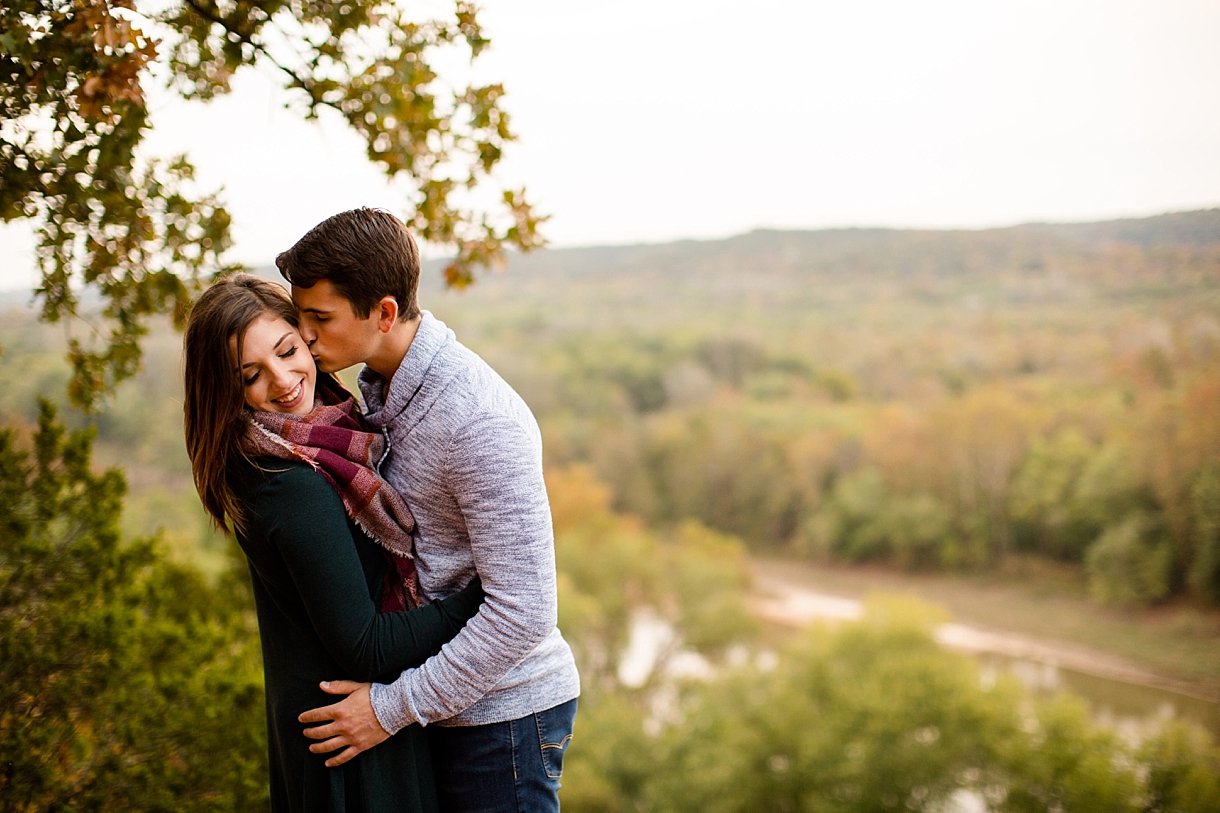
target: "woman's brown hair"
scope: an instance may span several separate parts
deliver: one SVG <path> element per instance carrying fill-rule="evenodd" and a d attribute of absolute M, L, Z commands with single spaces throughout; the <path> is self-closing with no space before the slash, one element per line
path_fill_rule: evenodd
<path fill-rule="evenodd" d="M 236 530 L 244 531 L 244 515 L 230 483 L 235 464 L 247 457 L 240 446 L 246 427 L 244 386 L 239 365 L 245 333 L 251 324 L 265 314 L 281 318 L 298 328 L 297 310 L 285 290 L 279 285 L 249 274 L 237 273 L 219 280 L 202 294 L 188 315 L 184 341 L 184 421 L 186 445 L 195 484 L 204 507 L 218 527 L 228 533 L 227 520 Z"/>

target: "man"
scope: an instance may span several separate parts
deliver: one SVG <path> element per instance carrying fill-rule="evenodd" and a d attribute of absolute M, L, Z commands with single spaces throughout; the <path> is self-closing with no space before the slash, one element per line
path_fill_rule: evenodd
<path fill-rule="evenodd" d="M 479 613 L 441 652 L 389 685 L 334 682 L 327 691 L 349 695 L 343 702 L 302 714 L 301 722 L 332 722 L 306 730 L 315 752 L 343 751 L 326 763 L 336 766 L 414 722 L 427 727 L 443 811 L 558 811 L 558 780 L 576 709 L 580 683 L 571 651 L 556 627 L 556 580 L 550 511 L 543 480 L 540 431 L 527 405 L 483 360 L 457 342 L 451 330 L 417 305 L 419 255 L 414 240 L 401 222 L 385 211 L 360 209 L 337 214 L 318 225 L 276 261 L 301 312 L 301 330 L 321 370 L 331 372 L 364 362 L 359 379 L 370 424 L 386 432 L 390 446 L 380 472 L 405 499 L 416 518 L 416 560 L 422 593 L 428 601 L 456 592 L 478 572 L 487 597 Z"/>

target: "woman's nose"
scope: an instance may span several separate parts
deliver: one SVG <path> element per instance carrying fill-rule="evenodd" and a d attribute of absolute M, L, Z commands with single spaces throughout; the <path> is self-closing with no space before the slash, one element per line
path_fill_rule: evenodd
<path fill-rule="evenodd" d="M 287 364 L 277 364 L 268 371 L 271 375 L 272 382 L 278 386 L 290 386 L 294 384 L 293 375 Z"/>

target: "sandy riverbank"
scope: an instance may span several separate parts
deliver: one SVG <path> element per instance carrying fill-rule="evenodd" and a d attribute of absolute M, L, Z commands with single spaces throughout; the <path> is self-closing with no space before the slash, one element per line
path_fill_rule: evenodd
<path fill-rule="evenodd" d="M 1049 664 L 1093 676 L 1165 690 L 1215 703 L 1220 701 L 1220 671 L 1207 672 L 1213 657 L 1220 658 L 1220 620 L 1192 609 L 1178 611 L 1180 618 L 1165 618 L 1165 611 L 1117 612 L 1092 606 L 1085 598 L 1061 594 L 1047 594 L 1045 586 L 1026 583 L 1000 584 L 941 576 L 919 576 L 881 571 L 821 567 L 802 562 L 758 560 L 755 564 L 755 609 L 762 617 L 778 623 L 801 626 L 818 619 L 849 619 L 859 616 L 862 597 L 871 592 L 908 593 L 945 607 L 952 619 L 937 630 L 937 638 L 947 646 L 971 652 L 988 653 Z"/>

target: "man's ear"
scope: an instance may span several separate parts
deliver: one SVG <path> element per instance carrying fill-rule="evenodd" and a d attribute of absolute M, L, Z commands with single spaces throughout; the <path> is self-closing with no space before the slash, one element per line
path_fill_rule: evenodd
<path fill-rule="evenodd" d="M 383 333 L 389 333 L 397 321 L 399 314 L 399 307 L 395 298 L 391 296 L 384 296 L 373 309 L 378 321 L 378 329 Z"/>

